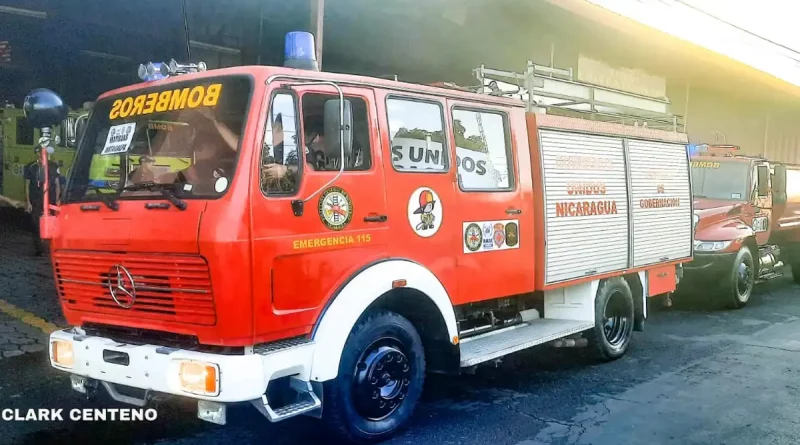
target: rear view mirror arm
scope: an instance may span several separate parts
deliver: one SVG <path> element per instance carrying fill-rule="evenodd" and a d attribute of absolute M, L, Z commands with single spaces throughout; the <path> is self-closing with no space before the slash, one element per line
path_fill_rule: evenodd
<path fill-rule="evenodd" d="M 339 127 L 340 137 L 339 135 L 340 149 L 340 166 L 337 175 L 305 199 L 292 201 L 293 212 L 297 216 L 301 216 L 303 212 L 303 204 L 309 201 L 338 180 L 341 176 L 345 168 L 344 133 L 344 99 L 343 92 L 340 86 L 333 82 L 329 81 L 310 81 L 297 84 L 296 86 L 324 85 L 333 87 L 337 91 L 339 98 L 340 123 Z M 273 76 L 268 79 L 267 84 L 285 77 L 284 76 Z M 288 76 L 284 79 L 297 80 Z"/>

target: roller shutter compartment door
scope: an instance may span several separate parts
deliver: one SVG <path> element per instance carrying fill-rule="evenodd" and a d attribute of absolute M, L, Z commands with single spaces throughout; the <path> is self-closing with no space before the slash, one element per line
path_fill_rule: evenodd
<path fill-rule="evenodd" d="M 690 257 L 692 250 L 692 234 L 691 193 L 689 179 L 689 171 L 686 146 L 678 144 L 632 140 L 628 140 L 628 153 L 630 166 L 633 222 L 633 267 Z"/>
<path fill-rule="evenodd" d="M 547 284 L 620 270 L 627 267 L 629 248 L 626 171 L 623 140 L 619 138 L 590 135 L 549 130 L 541 130 L 539 134 L 545 202 L 545 261 L 546 265 L 545 280 Z"/>

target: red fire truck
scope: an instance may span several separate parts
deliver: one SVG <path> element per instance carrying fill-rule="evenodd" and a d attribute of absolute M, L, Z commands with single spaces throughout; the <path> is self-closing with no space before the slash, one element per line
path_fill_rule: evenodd
<path fill-rule="evenodd" d="M 201 419 L 224 425 L 228 403 L 250 402 L 272 423 L 302 414 L 320 417 L 338 433 L 355 442 L 382 441 L 407 424 L 418 401 L 426 372 L 455 374 L 537 345 L 588 346 L 602 361 L 620 358 L 647 317 L 647 298 L 675 290 L 681 264 L 692 259 L 692 205 L 686 134 L 535 112 L 519 100 L 494 95 L 297 68 L 255 66 L 210 70 L 171 63 L 170 68 L 153 64 L 142 68 L 148 81 L 102 94 L 93 109 L 56 215 L 43 217 L 42 234 L 51 240 L 56 286 L 69 328 L 51 334 L 50 364 L 70 374 L 73 389 L 91 395 L 101 384 L 115 400 L 140 405 L 168 395 L 196 398 Z M 123 173 L 133 146 L 193 159 L 191 167 L 178 171 L 152 171 L 141 161 L 123 181 L 101 184 L 90 181 L 91 164 L 103 156 L 118 157 Z M 28 97 L 29 115 L 45 125 L 52 93 L 39 92 Z"/>
<path fill-rule="evenodd" d="M 762 157 L 742 155 L 739 146 L 702 144 L 695 147 L 691 156 L 695 213 L 694 219 L 695 229 L 694 261 L 686 265 L 686 279 L 679 290 L 708 289 L 718 289 L 723 301 L 731 308 L 742 308 L 749 302 L 755 283 L 782 276 L 786 265 L 791 265 L 794 280 L 800 282 L 800 248 L 800 195 L 797 190 L 800 183 L 800 166 L 772 162 Z"/>

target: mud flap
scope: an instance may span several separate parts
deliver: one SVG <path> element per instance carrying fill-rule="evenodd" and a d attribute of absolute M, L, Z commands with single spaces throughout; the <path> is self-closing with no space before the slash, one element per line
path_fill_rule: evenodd
<path fill-rule="evenodd" d="M 643 332 L 647 315 L 647 275 L 643 272 L 639 272 L 639 273 L 629 278 L 629 282 L 633 296 L 634 306 L 634 324 L 633 331 Z"/>

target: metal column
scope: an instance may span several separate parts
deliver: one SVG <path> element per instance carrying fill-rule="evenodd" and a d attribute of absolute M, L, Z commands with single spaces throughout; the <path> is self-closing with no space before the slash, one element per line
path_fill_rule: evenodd
<path fill-rule="evenodd" d="M 316 48 L 315 48 L 318 66 L 322 71 L 323 43 L 323 32 L 324 16 L 325 0 L 310 0 L 310 32 L 314 34 Z"/>

